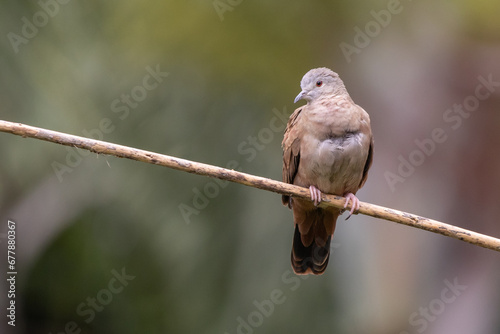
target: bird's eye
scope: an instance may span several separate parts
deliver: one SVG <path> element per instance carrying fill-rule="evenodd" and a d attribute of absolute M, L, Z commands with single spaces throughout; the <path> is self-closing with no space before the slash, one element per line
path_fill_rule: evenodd
<path fill-rule="evenodd" d="M 321 87 L 323 83 L 322 81 L 317 81 L 316 84 L 317 87 Z"/>

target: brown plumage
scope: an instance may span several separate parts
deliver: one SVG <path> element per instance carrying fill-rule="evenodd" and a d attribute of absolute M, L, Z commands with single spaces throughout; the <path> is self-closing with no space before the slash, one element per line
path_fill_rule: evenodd
<path fill-rule="evenodd" d="M 307 104 L 295 110 L 289 119 L 282 144 L 283 152 L 283 182 L 310 188 L 311 201 L 287 196 L 282 197 L 283 204 L 289 206 L 293 211 L 295 230 L 291 257 L 293 270 L 297 274 L 323 274 L 329 261 L 330 244 L 335 228 L 337 218 L 344 210 L 329 207 L 320 209 L 321 193 L 333 194 L 347 197 L 346 203 L 351 202 L 351 214 L 359 208 L 359 202 L 355 195 L 365 182 L 373 158 L 373 142 L 369 115 L 360 107 L 353 102 L 338 74 L 326 68 L 316 68 L 305 74 L 301 82 L 302 92 L 296 97 L 295 102 L 301 99 L 307 100 Z"/>

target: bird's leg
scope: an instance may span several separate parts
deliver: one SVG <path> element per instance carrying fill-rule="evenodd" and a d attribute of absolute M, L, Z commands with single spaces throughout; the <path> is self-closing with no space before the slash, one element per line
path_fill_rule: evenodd
<path fill-rule="evenodd" d="M 359 200 L 355 195 L 351 193 L 348 193 L 344 195 L 346 199 L 346 201 L 344 205 L 344 209 L 346 208 L 349 203 L 350 200 L 351 204 L 351 211 L 350 209 L 349 214 L 346 219 L 346 220 L 349 219 L 354 212 L 359 210 Z"/>
<path fill-rule="evenodd" d="M 321 191 L 317 188 L 315 186 L 311 185 L 309 188 L 311 197 L 311 199 L 314 203 L 315 206 L 318 206 L 321 201 L 321 197 L 322 195 Z"/>

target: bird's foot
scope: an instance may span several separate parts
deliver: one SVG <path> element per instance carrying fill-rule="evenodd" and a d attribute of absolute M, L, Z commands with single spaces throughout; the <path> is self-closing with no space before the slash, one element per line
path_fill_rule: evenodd
<path fill-rule="evenodd" d="M 320 204 L 321 200 L 322 193 L 321 192 L 319 189 L 312 185 L 309 188 L 311 199 L 314 203 L 315 206 L 317 206 Z"/>
<path fill-rule="evenodd" d="M 350 201 L 351 203 L 351 208 L 349 212 L 349 214 L 345 220 L 348 220 L 351 216 L 353 213 L 358 211 L 360 206 L 359 201 L 359 200 L 355 195 L 351 193 L 346 193 L 348 194 L 345 194 L 346 201 L 344 205 L 344 209 L 346 209 Z"/>

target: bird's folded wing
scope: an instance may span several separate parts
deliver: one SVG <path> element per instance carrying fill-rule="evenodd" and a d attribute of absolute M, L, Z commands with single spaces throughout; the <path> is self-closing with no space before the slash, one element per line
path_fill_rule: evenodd
<path fill-rule="evenodd" d="M 300 139 L 301 141 L 300 129 L 296 125 L 299 116 L 303 108 L 297 108 L 289 118 L 282 143 L 283 153 L 283 182 L 292 184 L 297 173 L 300 160 Z M 282 199 L 283 204 L 290 206 L 290 197 L 283 194 Z"/>
<path fill-rule="evenodd" d="M 366 162 L 364 167 L 363 174 L 359 187 L 360 188 L 363 186 L 367 179 L 368 174 L 368 170 L 369 170 L 372 164 L 373 158 L 373 150 L 374 142 L 372 137 L 370 144 L 369 149 L 369 150 Z"/>

